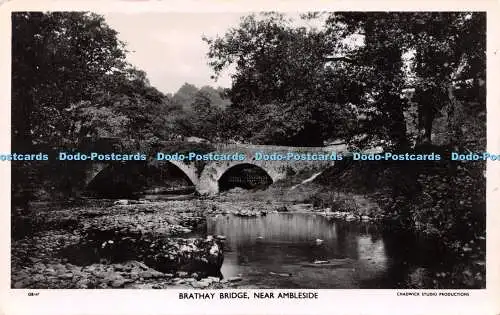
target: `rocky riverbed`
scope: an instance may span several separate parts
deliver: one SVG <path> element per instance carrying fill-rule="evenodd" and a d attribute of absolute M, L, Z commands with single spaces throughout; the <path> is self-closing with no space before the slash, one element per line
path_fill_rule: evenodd
<path fill-rule="evenodd" d="M 217 273 L 223 261 L 223 244 L 218 238 L 190 238 L 185 236 L 199 225 L 205 222 L 204 212 L 196 205 L 174 202 L 136 202 L 122 201 L 111 203 L 103 201 L 101 205 L 92 204 L 76 206 L 60 207 L 53 205 L 33 205 L 30 214 L 23 216 L 13 216 L 12 269 L 12 288 L 123 288 L 140 286 L 153 287 L 163 287 L 182 283 L 181 279 L 191 277 L 197 281 L 185 281 L 196 286 L 198 280 L 207 279 L 204 283 L 215 283 L 215 278 L 208 278 Z"/>
<path fill-rule="evenodd" d="M 210 200 L 170 201 L 160 201 L 156 202 L 121 200 L 112 201 L 101 200 L 85 203 L 75 206 L 59 206 L 52 204 L 33 204 L 29 214 L 16 213 L 13 218 L 12 263 L 12 288 L 157 288 L 182 287 L 207 288 L 212 287 L 232 287 L 237 285 L 241 278 L 236 276 L 225 280 L 220 277 L 220 268 L 223 262 L 224 252 L 224 236 L 200 238 L 190 237 L 191 232 L 204 226 L 207 215 L 238 213 L 242 215 L 265 215 L 265 209 L 269 209 L 269 204 L 262 204 L 262 209 L 253 209 L 255 203 L 236 206 L 232 203 L 218 203 Z"/>

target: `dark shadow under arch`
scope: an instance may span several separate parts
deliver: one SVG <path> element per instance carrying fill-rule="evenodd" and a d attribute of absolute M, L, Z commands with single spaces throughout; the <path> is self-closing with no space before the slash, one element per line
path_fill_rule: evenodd
<path fill-rule="evenodd" d="M 90 181 L 85 190 L 86 194 L 94 197 L 103 198 L 138 198 L 144 195 L 146 191 L 151 191 L 156 189 L 161 190 L 175 189 L 177 187 L 194 187 L 194 185 L 187 175 L 179 168 L 173 164 L 168 162 L 153 166 L 145 162 L 111 163 L 103 169 Z"/>
<path fill-rule="evenodd" d="M 225 171 L 218 181 L 219 191 L 226 191 L 236 187 L 247 189 L 265 189 L 274 182 L 266 171 L 262 168 L 258 166 L 251 164 L 247 163 L 243 163 L 231 167 Z"/>

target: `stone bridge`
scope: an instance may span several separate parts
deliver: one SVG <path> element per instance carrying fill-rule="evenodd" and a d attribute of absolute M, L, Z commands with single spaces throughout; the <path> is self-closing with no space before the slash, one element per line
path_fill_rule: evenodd
<path fill-rule="evenodd" d="M 273 183 L 286 177 L 290 172 L 295 173 L 305 169 L 315 169 L 319 171 L 323 170 L 331 166 L 335 163 L 335 159 L 319 160 L 305 160 L 292 158 L 292 159 L 279 160 L 259 159 L 259 155 L 276 153 L 285 156 L 289 156 L 289 154 L 310 155 L 316 154 L 316 159 L 320 154 L 322 157 L 342 154 L 344 157 L 347 153 L 347 145 L 341 144 L 324 147 L 298 147 L 240 144 L 210 144 L 216 149 L 211 153 L 216 154 L 244 154 L 245 160 L 205 161 L 197 163 L 193 161 L 174 161 L 176 160 L 162 161 L 156 160 L 156 156 L 149 158 L 149 163 L 154 166 L 159 167 L 164 163 L 171 163 L 181 170 L 189 179 L 195 187 L 198 192 L 202 194 L 215 194 L 219 192 L 219 181 L 224 174 L 234 167 L 240 165 L 253 165 L 263 170 L 269 176 Z M 98 174 L 112 163 L 118 162 L 94 162 L 89 164 L 85 178 L 85 184 L 88 185 Z"/>

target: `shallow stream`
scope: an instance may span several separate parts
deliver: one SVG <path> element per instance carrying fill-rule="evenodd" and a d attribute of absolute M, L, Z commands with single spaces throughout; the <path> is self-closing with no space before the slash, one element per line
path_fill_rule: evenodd
<path fill-rule="evenodd" d="M 446 257 L 434 246 L 427 241 L 420 240 L 412 236 L 383 232 L 378 226 L 368 223 L 336 222 L 314 214 L 271 213 L 260 217 L 242 217 L 234 215 L 220 215 L 208 218 L 206 229 L 207 235 L 222 235 L 226 236 L 224 261 L 221 271 L 224 278 L 242 276 L 242 284 L 259 288 L 399 288 L 424 285 L 425 274 L 439 270 L 445 263 Z"/>

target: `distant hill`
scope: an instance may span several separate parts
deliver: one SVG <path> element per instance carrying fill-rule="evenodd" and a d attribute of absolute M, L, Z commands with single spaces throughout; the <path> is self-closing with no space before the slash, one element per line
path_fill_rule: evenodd
<path fill-rule="evenodd" d="M 225 88 L 219 87 L 216 89 L 210 86 L 204 86 L 198 89 L 194 84 L 185 83 L 172 97 L 172 101 L 178 105 L 182 107 L 183 110 L 188 111 L 192 110 L 192 105 L 194 101 L 197 94 L 201 93 L 210 99 L 212 105 L 218 108 L 223 109 L 227 108 L 230 104 L 229 100 L 223 97 L 224 89 Z"/>

